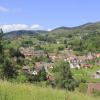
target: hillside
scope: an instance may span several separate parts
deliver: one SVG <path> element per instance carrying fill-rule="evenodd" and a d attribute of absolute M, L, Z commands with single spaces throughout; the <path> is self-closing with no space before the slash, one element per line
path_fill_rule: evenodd
<path fill-rule="evenodd" d="M 24 30 L 14 31 L 6 33 L 5 34 L 6 37 L 16 37 L 26 35 L 31 35 L 37 34 L 41 33 L 39 34 L 44 33 L 52 33 L 50 34 L 55 33 L 59 34 L 62 33 L 67 33 L 65 34 L 69 33 L 80 32 L 84 31 L 87 32 L 92 31 L 96 30 L 94 31 L 99 30 L 100 32 L 100 22 L 97 22 L 93 23 L 87 23 L 79 26 L 73 27 L 64 27 L 66 26 L 59 27 L 54 29 L 49 32 L 44 30 L 35 30 L 37 31 L 29 30 Z"/>
<path fill-rule="evenodd" d="M 74 30 L 72 31 L 77 30 L 79 29 L 80 30 L 84 29 L 85 30 L 89 30 L 100 29 L 100 22 L 90 23 L 92 22 L 88 23 L 78 26 L 72 27 L 64 27 L 66 26 L 59 27 L 51 31 L 62 30 Z"/>
<path fill-rule="evenodd" d="M 46 33 L 48 31 L 36 30 L 38 31 L 28 30 L 17 30 L 19 31 L 14 31 L 5 33 L 5 37 L 8 38 L 13 38 L 23 36 L 30 36 L 41 33 Z"/>
<path fill-rule="evenodd" d="M 64 90 L 60 90 L 49 88 L 51 87 L 46 88 L 32 85 L 33 84 L 18 84 L 6 82 L 0 81 L 0 100 L 99 100 L 99 98 L 94 98 L 93 96 L 89 95 L 82 94 L 76 91 L 72 92 L 65 92 Z"/>

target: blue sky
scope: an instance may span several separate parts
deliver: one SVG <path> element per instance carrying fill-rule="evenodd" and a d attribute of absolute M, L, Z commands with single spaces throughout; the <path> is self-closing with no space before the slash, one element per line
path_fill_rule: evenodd
<path fill-rule="evenodd" d="M 100 21 L 100 0 L 0 0 L 0 25 L 3 27 L 6 27 L 4 26 L 5 24 L 7 29 L 8 26 L 6 25 L 11 25 L 8 27 L 11 28 L 15 27 L 17 24 L 17 28 L 21 27 L 22 24 L 24 28 L 38 29 L 38 28 L 43 29 L 52 29 L 56 27 L 63 26 L 75 26 L 83 24 L 89 22 L 93 22 Z M 11 26 L 12 25 L 14 26 Z"/>

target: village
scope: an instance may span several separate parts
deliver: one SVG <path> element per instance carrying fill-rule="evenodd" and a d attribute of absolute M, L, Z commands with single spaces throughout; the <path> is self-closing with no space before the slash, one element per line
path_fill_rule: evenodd
<path fill-rule="evenodd" d="M 79 56 L 73 55 L 72 56 L 71 50 L 70 50 L 67 48 L 64 49 L 66 50 L 61 51 L 58 53 L 50 53 L 46 54 L 43 50 L 34 50 L 34 48 L 30 47 L 25 47 L 27 48 L 23 47 L 22 47 L 21 46 L 20 51 L 25 57 L 25 59 L 32 60 L 32 57 L 35 57 L 48 56 L 49 60 L 49 62 L 41 62 L 43 61 L 39 62 L 35 62 L 34 66 L 33 64 L 34 68 L 34 70 L 33 72 L 31 68 L 33 67 L 27 65 L 23 66 L 23 67 L 22 69 L 32 74 L 36 75 L 39 71 L 40 70 L 44 67 L 45 67 L 47 73 L 49 71 L 46 69 L 52 69 L 54 66 L 54 62 L 58 60 L 62 60 L 66 62 L 67 61 L 69 62 L 70 66 L 71 70 L 72 69 L 74 68 L 80 70 L 78 69 L 85 68 L 90 68 L 94 66 L 90 63 L 88 62 L 95 60 L 95 65 L 96 63 L 99 67 L 100 65 L 100 61 L 98 60 L 97 62 L 96 59 L 100 59 L 100 53 L 96 54 L 89 53 L 88 55 Z M 100 78 L 100 73 L 98 70 L 95 75 L 92 75 L 96 78 Z M 97 77 L 96 75 L 97 73 Z"/>

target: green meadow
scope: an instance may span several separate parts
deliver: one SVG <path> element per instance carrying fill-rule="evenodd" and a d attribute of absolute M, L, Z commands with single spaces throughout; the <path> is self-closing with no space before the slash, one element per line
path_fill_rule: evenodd
<path fill-rule="evenodd" d="M 81 93 L 80 93 L 77 91 L 71 92 L 67 92 L 64 90 L 53 89 L 49 87 L 46 88 L 32 85 L 32 84 L 27 83 L 27 84 L 16 83 L 12 83 L 5 81 L 0 81 L 0 100 L 100 100 L 99 98 L 91 96 L 92 95 L 88 95 Z"/>

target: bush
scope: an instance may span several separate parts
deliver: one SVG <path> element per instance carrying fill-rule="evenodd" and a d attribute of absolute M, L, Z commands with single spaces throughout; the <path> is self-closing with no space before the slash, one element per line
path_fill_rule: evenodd
<path fill-rule="evenodd" d="M 81 78 L 80 82 L 82 83 L 86 83 L 86 80 L 82 78 Z"/>
<path fill-rule="evenodd" d="M 27 77 L 25 75 L 21 75 L 17 77 L 17 82 L 23 83 L 27 81 Z"/>
<path fill-rule="evenodd" d="M 94 96 L 100 96 L 100 91 L 98 90 L 94 90 L 93 93 Z"/>
<path fill-rule="evenodd" d="M 65 47 L 62 46 L 58 47 L 59 52 L 60 50 L 64 50 L 64 48 Z"/>
<path fill-rule="evenodd" d="M 86 93 L 87 89 L 87 84 L 83 83 L 80 83 L 79 88 L 79 92 Z"/>

